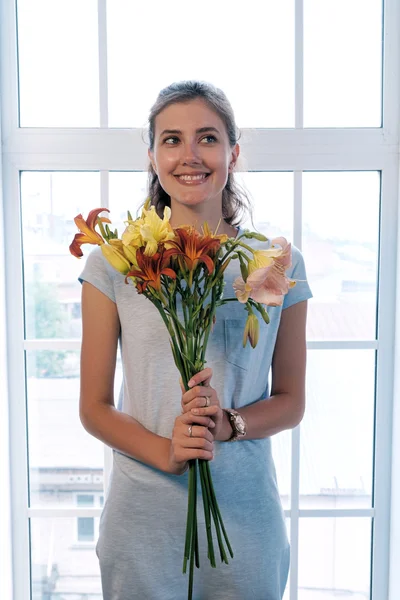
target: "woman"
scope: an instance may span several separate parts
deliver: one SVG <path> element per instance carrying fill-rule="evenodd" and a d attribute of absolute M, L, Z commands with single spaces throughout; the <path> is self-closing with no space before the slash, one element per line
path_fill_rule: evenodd
<path fill-rule="evenodd" d="M 189 392 L 182 391 L 169 344 L 167 331 L 155 307 L 106 262 L 98 248 L 90 254 L 81 277 L 83 327 L 80 414 L 85 429 L 114 449 L 113 471 L 101 522 L 97 551 L 100 563 L 104 600 L 187 600 L 187 579 L 181 574 L 187 509 L 187 468 L 189 459 L 200 458 L 213 461 L 211 468 L 219 505 L 235 556 L 229 565 L 221 564 L 212 570 L 207 560 L 204 518 L 198 509 L 201 570 L 195 572 L 194 599 L 279 600 L 283 597 L 289 566 L 289 547 L 271 452 L 270 436 L 299 424 L 304 412 L 306 348 L 305 344 L 306 300 L 311 297 L 300 252 L 293 247 L 292 266 L 286 274 L 299 282 L 285 297 L 283 306 L 269 308 L 270 325 L 260 324 L 260 338 L 256 348 L 242 347 L 242 337 L 247 314 L 240 303 L 229 303 L 218 309 L 216 325 L 208 343 L 207 368 L 194 376 Z M 235 184 L 233 173 L 240 151 L 232 108 L 222 91 L 205 82 L 178 82 L 162 90 L 151 112 L 149 122 L 149 194 L 160 216 L 166 204 L 172 208 L 171 225 L 191 224 L 199 229 L 205 220 L 214 231 L 221 220 L 218 232 L 234 238 L 238 233 L 238 216 L 245 203 Z M 113 386 L 118 340 L 121 344 L 124 378 L 118 410 L 114 407 Z M 225 272 L 226 295 L 233 296 L 233 280 L 240 274 L 237 261 L 232 261 Z M 272 364 L 272 389 L 268 391 L 268 374 Z"/>

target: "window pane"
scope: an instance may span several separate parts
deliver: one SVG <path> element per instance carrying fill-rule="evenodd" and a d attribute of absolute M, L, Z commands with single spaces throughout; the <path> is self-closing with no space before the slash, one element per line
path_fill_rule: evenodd
<path fill-rule="evenodd" d="M 77 506 L 80 507 L 90 507 L 94 506 L 94 495 L 92 494 L 78 494 L 77 497 Z"/>
<path fill-rule="evenodd" d="M 99 127 L 99 110 L 97 0 L 63 0 L 18 0 L 18 42 L 20 109 L 20 127 Z"/>
<path fill-rule="evenodd" d="M 303 247 L 308 277 L 315 298 L 311 299 L 307 328 L 308 340 L 371 340 L 376 338 L 376 309 L 379 231 L 380 179 L 378 172 L 309 172 L 303 174 Z"/>
<path fill-rule="evenodd" d="M 143 204 L 147 196 L 147 172 L 141 171 L 136 171 L 132 172 L 109 172 L 109 190 L 110 218 L 112 222 L 112 229 L 117 228 L 120 237 L 126 226 L 124 222 L 127 218 L 127 210 L 131 212 L 133 219 L 139 215 Z"/>
<path fill-rule="evenodd" d="M 304 127 L 381 127 L 382 31 L 382 0 L 314 0 L 304 0 Z"/>
<path fill-rule="evenodd" d="M 57 519 L 49 518 L 33 518 L 31 522 L 31 557 L 32 579 L 32 600 L 56 599 L 69 598 L 73 599 L 82 598 L 86 600 L 101 600 L 102 596 L 98 559 L 94 551 L 79 547 L 76 537 L 76 518 L 61 518 Z"/>
<path fill-rule="evenodd" d="M 253 219 L 255 227 L 270 238 L 282 235 L 291 240 L 293 236 L 293 172 L 241 172 L 236 175 L 237 181 L 248 192 L 253 205 Z M 242 225 L 247 228 L 253 229 L 251 220 L 247 219 Z"/>
<path fill-rule="evenodd" d="M 107 7 L 109 98 L 109 123 L 111 127 L 142 127 L 146 121 L 149 109 L 161 89 L 175 81 L 187 79 L 202 79 L 217 85 L 226 93 L 233 106 L 238 125 L 242 127 L 294 127 L 294 0 L 255 0 L 250 3 L 233 4 L 227 0 L 214 1 L 206 0 L 192 10 L 184 0 L 175 0 L 172 11 L 170 3 L 159 0 L 137 4 L 128 0 L 112 0 Z M 240 36 L 238 50 L 232 54 L 234 44 L 233 35 L 238 29 L 240 23 Z M 191 44 L 189 30 L 197 36 L 195 46 Z M 151 44 L 149 38 L 147 23 L 151 23 Z"/>
<path fill-rule="evenodd" d="M 30 479 L 30 505 L 44 507 L 56 506 L 61 507 L 76 506 L 75 494 L 79 492 L 91 494 L 103 491 L 103 444 L 84 430 L 79 418 L 79 352 L 51 351 L 28 351 L 26 355 L 28 428 Z"/>
<path fill-rule="evenodd" d="M 337 600 L 340 596 L 340 600 L 367 600 L 370 596 L 371 525 L 371 521 L 366 518 L 304 518 L 300 520 L 299 535 L 299 600 Z"/>
<path fill-rule="evenodd" d="M 300 508 L 326 509 L 331 508 L 371 508 L 373 453 L 375 359 L 375 352 L 371 350 L 312 350 L 308 352 L 307 377 L 307 408 L 301 426 Z"/>
<path fill-rule="evenodd" d="M 94 517 L 78 517 L 78 542 L 90 542 L 94 541 Z"/>
<path fill-rule="evenodd" d="M 88 245 L 83 246 L 84 257 L 78 260 L 69 253 L 69 246 L 78 230 L 73 219 L 80 212 L 86 220 L 89 211 L 100 204 L 100 187 L 99 172 L 82 173 L 72 172 L 22 172 L 21 177 L 21 190 L 24 276 L 26 335 L 27 339 L 56 338 L 81 338 L 81 317 L 80 313 L 81 289 L 78 277 L 84 266 L 87 255 L 93 247 Z"/>

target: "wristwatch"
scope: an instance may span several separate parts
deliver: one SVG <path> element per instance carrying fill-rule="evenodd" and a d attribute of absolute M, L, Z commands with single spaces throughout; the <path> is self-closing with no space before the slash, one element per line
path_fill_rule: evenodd
<path fill-rule="evenodd" d="M 223 410 L 226 412 L 232 429 L 232 436 L 226 441 L 236 441 L 246 436 L 247 430 L 247 425 L 245 420 L 240 413 L 233 409 L 224 408 Z"/>

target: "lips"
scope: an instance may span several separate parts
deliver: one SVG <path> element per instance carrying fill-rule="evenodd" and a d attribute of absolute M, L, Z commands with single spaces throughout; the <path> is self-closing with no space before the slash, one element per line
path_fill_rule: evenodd
<path fill-rule="evenodd" d="M 211 173 L 202 173 L 198 175 L 181 175 L 175 176 L 180 185 L 192 187 L 193 186 L 200 186 L 205 183 Z"/>
<path fill-rule="evenodd" d="M 175 175 L 175 177 L 197 177 L 202 175 L 207 177 L 208 175 L 209 177 L 210 173 L 200 172 L 196 173 L 184 173 Z"/>

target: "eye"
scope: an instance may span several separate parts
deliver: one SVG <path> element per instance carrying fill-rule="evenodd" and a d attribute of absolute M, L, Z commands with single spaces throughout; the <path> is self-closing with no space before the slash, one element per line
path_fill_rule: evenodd
<path fill-rule="evenodd" d="M 179 139 L 175 136 L 171 136 L 173 137 L 166 138 L 162 141 L 165 143 L 169 141 L 170 140 L 177 140 Z M 173 143 L 172 145 L 174 145 Z"/>
<path fill-rule="evenodd" d="M 172 140 L 177 140 L 179 143 L 179 138 L 176 136 L 170 136 L 172 137 L 165 138 L 163 141 L 163 143 L 167 143 L 169 145 L 177 145 L 174 143 L 169 143 L 171 139 Z M 217 138 L 213 135 L 210 134 L 210 135 L 205 136 L 201 141 L 205 140 L 206 139 L 211 139 L 213 143 L 217 141 Z"/>
<path fill-rule="evenodd" d="M 211 139 L 213 141 L 217 141 L 217 138 L 213 135 L 209 134 L 211 135 L 208 135 L 204 138 L 202 139 Z"/>

